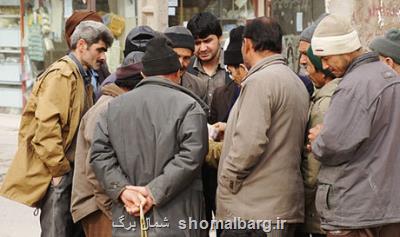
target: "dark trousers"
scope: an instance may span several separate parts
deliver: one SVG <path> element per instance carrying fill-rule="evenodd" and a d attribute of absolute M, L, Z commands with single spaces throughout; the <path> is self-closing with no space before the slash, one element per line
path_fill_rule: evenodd
<path fill-rule="evenodd" d="M 209 225 L 210 227 L 211 225 L 212 217 L 212 213 L 217 211 L 216 210 L 216 200 L 217 178 L 217 169 L 205 163 L 204 162 L 202 169 L 203 192 L 204 194 L 205 204 L 206 220 L 208 221 Z M 219 237 L 221 233 L 221 230 L 217 229 L 216 234 L 217 232 L 217 237 Z"/>
<path fill-rule="evenodd" d="M 41 204 L 40 222 L 41 228 L 41 237 L 85 237 L 84 233 L 80 223 L 73 224 L 72 217 L 70 211 L 70 207 L 72 184 L 73 173 L 72 171 L 63 176 L 59 184 L 55 186 L 51 183 L 44 198 Z"/>
<path fill-rule="evenodd" d="M 372 228 L 360 229 L 351 230 L 329 231 L 327 233 L 327 237 L 400 237 L 400 223 L 396 223 L 394 224 L 390 224 L 376 227 Z"/>

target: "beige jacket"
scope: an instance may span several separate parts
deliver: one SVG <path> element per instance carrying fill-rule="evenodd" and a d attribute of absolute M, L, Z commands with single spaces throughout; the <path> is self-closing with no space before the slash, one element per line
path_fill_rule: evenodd
<path fill-rule="evenodd" d="M 270 220 L 276 224 L 278 217 L 290 223 L 298 223 L 303 222 L 304 214 L 304 196 L 302 179 L 300 170 L 301 154 L 303 145 L 309 105 L 309 97 L 306 89 L 299 78 L 286 66 L 284 58 L 280 55 L 274 55 L 264 59 L 251 68 L 243 85 L 241 93 L 232 110 L 228 120 L 218 174 L 217 207 L 217 218 L 226 220 L 238 217 L 244 220 Z"/>
<path fill-rule="evenodd" d="M 38 79 L 32 90 L 30 97 L 22 114 L 19 132 L 17 152 L 4 180 L 0 190 L 0 195 L 10 199 L 33 207 L 37 207 L 40 201 L 44 196 L 51 181 L 52 177 L 58 177 L 63 175 L 70 171 L 70 164 L 74 159 L 74 138 L 78 129 L 80 120 L 85 111 L 93 104 L 91 85 L 85 86 L 84 81 L 76 65 L 68 56 L 64 56 L 49 67 Z"/>
<path fill-rule="evenodd" d="M 90 148 L 97 119 L 100 115 L 107 107 L 108 102 L 112 100 L 115 97 L 124 93 L 125 92 L 113 83 L 111 83 L 102 88 L 102 95 L 96 103 L 85 115 L 82 119 L 79 129 L 77 140 L 77 145 L 75 157 L 75 167 L 72 187 L 71 206 L 71 211 L 74 222 L 78 221 L 90 214 L 100 209 L 111 221 L 111 207 L 112 201 L 105 193 L 100 184 L 97 180 L 93 171 L 89 163 L 90 161 Z"/>
<path fill-rule="evenodd" d="M 311 152 L 306 152 L 301 164 L 301 169 L 304 181 L 305 201 L 305 213 L 304 232 L 309 233 L 317 233 L 324 234 L 320 226 L 320 217 L 315 206 L 315 196 L 317 188 L 317 178 L 320 168 L 320 163 Z M 308 129 L 312 128 L 319 124 L 323 124 L 323 118 L 330 105 L 331 98 L 338 84 L 340 79 L 334 79 L 315 92 L 310 105 L 309 114 Z M 309 144 L 309 140 L 307 139 L 305 144 Z"/>

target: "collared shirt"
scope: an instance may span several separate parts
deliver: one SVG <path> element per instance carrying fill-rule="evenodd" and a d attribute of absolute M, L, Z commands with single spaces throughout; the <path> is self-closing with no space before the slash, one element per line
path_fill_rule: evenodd
<path fill-rule="evenodd" d="M 89 72 L 83 68 L 83 66 L 79 60 L 78 60 L 73 52 L 70 52 L 68 55 L 74 62 L 77 66 L 84 80 L 85 84 L 86 85 L 91 82 L 91 76 Z"/>
<path fill-rule="evenodd" d="M 94 101 L 96 102 L 100 96 L 101 94 L 101 88 L 99 82 L 99 74 L 94 69 L 90 69 L 89 68 L 88 73 L 90 76 L 90 82 L 93 88 L 94 96 Z"/>
<path fill-rule="evenodd" d="M 223 49 L 221 48 L 219 59 L 219 62 L 216 70 L 211 76 L 206 73 L 199 59 L 196 56 L 193 66 L 194 69 L 199 72 L 197 75 L 200 78 L 206 81 L 207 81 L 207 104 L 210 105 L 211 103 L 213 94 L 215 89 L 219 87 L 224 86 L 226 81 L 226 73 L 225 66 L 223 62 Z"/>

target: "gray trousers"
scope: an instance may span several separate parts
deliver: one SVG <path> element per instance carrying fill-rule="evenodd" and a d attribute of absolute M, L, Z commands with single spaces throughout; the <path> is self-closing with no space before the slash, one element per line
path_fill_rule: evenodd
<path fill-rule="evenodd" d="M 59 184 L 55 186 L 52 184 L 50 184 L 46 194 L 41 204 L 40 222 L 41 228 L 41 237 L 83 237 L 85 236 L 82 228 L 79 222 L 74 225 L 70 211 L 70 207 L 72 184 L 73 172 L 71 171 L 63 176 Z"/>

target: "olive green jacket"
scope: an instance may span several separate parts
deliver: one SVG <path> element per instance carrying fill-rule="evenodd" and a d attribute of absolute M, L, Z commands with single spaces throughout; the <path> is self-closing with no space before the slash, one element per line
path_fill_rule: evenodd
<path fill-rule="evenodd" d="M 317 186 L 317 178 L 320 168 L 320 163 L 311 152 L 305 152 L 301 167 L 304 182 L 305 198 L 305 216 L 304 231 L 308 233 L 324 233 L 320 227 L 320 217 L 315 206 L 315 197 Z M 330 105 L 331 98 L 340 80 L 341 79 L 334 79 L 315 92 L 312 98 L 309 111 L 309 117 L 307 133 L 309 129 L 323 123 L 323 118 Z M 307 138 L 306 145 L 310 142 Z"/>

